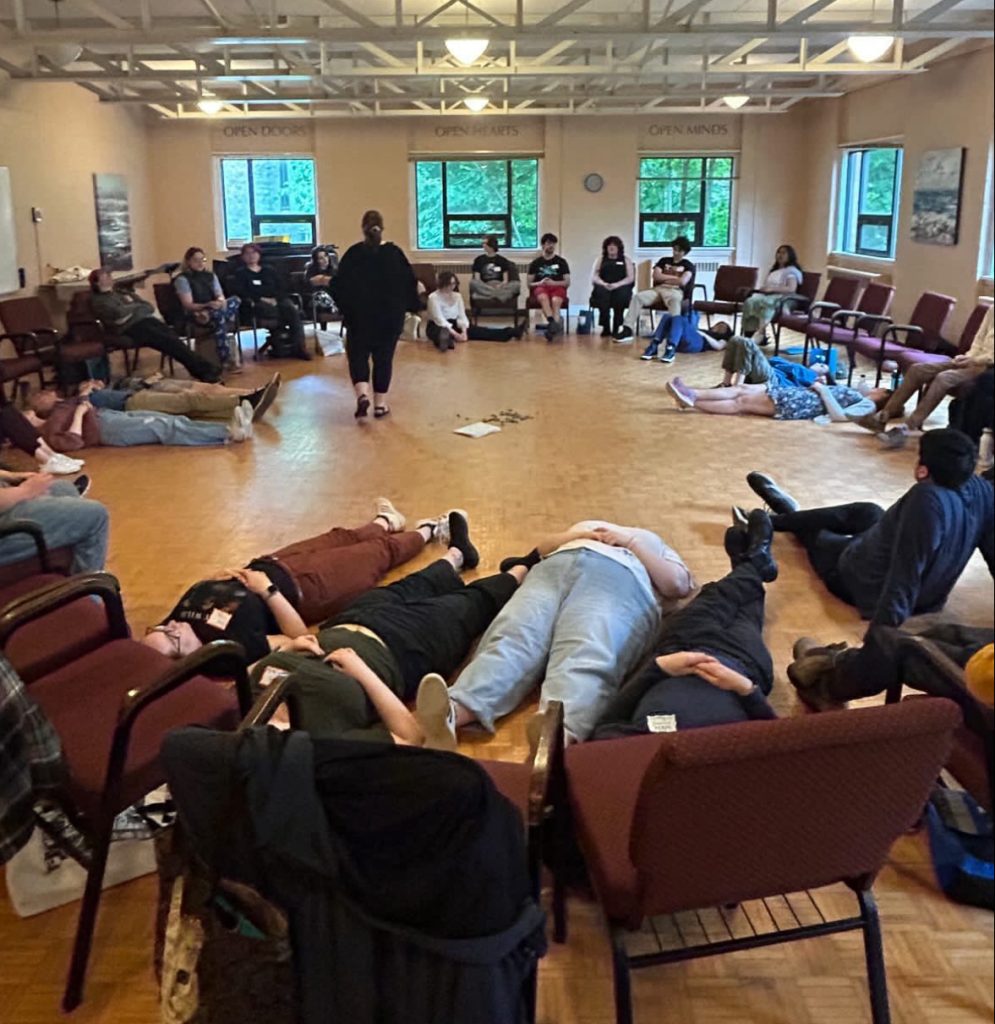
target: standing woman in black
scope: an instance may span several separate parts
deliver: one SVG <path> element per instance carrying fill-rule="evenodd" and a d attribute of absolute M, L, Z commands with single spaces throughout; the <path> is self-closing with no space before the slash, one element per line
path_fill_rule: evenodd
<path fill-rule="evenodd" d="M 330 289 L 347 327 L 346 349 L 351 380 L 357 397 L 356 418 L 367 417 L 370 404 L 370 362 L 372 361 L 374 417 L 381 418 L 388 415 L 387 394 L 391 382 L 393 358 L 398 338 L 403 328 L 405 312 L 418 309 L 416 277 L 404 253 L 394 243 L 382 241 L 383 219 L 379 211 L 369 210 L 362 217 L 363 241 L 352 245 L 342 258 L 337 275 L 331 282 Z"/>
<path fill-rule="evenodd" d="M 597 259 L 592 270 L 592 292 L 590 303 L 593 308 L 598 310 L 603 337 L 613 334 L 612 318 L 614 315 L 614 329 L 619 329 L 632 296 L 635 274 L 633 261 L 625 255 L 623 241 L 617 236 L 610 236 L 603 241 L 601 256 Z"/>

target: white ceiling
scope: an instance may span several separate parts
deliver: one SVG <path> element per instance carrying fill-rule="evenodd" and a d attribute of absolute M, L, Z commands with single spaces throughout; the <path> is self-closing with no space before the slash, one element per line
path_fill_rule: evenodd
<path fill-rule="evenodd" d="M 164 118 L 204 117 L 196 102 L 207 94 L 225 103 L 217 117 L 282 117 L 433 116 L 448 112 L 468 114 L 460 100 L 472 92 L 488 97 L 490 114 L 561 114 L 724 109 L 721 96 L 733 93 L 751 96 L 742 113 L 776 114 L 809 97 L 832 96 L 885 75 L 918 73 L 962 46 L 993 38 L 993 0 L 539 0 L 0 0 L 0 69 L 14 77 L 43 83 L 74 81 L 107 102 L 145 105 Z M 894 35 L 895 46 L 873 65 L 856 62 L 845 45 L 849 34 Z M 443 41 L 456 34 L 488 38 L 487 52 L 473 67 L 465 68 L 448 56 Z"/>

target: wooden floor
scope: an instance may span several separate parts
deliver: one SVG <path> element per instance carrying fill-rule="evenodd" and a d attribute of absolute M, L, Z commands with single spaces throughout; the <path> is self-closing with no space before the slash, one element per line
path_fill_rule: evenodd
<path fill-rule="evenodd" d="M 547 344 L 542 338 L 507 345 L 475 343 L 443 356 L 424 343 L 401 343 L 390 419 L 357 425 L 343 357 L 279 365 L 288 379 L 278 403 L 251 444 L 216 450 L 165 449 L 97 450 L 86 455 L 94 496 L 107 504 L 112 514 L 110 570 L 121 579 L 133 630 L 157 621 L 192 579 L 336 525 L 356 525 L 369 518 L 372 498 L 386 493 L 412 518 L 434 514 L 455 505 L 468 508 L 486 572 L 508 553 L 527 551 L 539 534 L 592 516 L 652 528 L 680 551 L 701 583 L 728 570 L 721 542 L 731 503 L 753 504 L 743 477 L 753 467 L 773 473 L 808 505 L 863 499 L 889 504 L 912 483 L 914 452 L 885 453 L 859 428 L 682 414 L 664 397 L 664 380 L 677 372 L 696 385 L 719 381 L 717 355 L 683 356 L 671 367 L 638 362 L 634 349 L 592 337 Z M 849 934 L 638 972 L 634 980 L 637 1022 L 671 1021 L 683 1024 L 846 1024 L 869 1021 L 860 938 Z M 961 1024 L 991 1022 L 993 1010 L 993 915 L 954 905 L 938 894 L 921 836 L 901 839 L 879 883 L 894 1024 Z M 146 877 L 105 894 L 84 1006 L 73 1015 L 80 1024 L 151 1024 L 158 1019 L 150 959 L 154 881 Z M 77 906 L 20 921 L 0 895 L 0 1024 L 44 1024 L 60 1019 L 58 1007 Z M 552 949 L 541 967 L 540 1020 L 548 1024 L 609 1024 L 614 1020 L 607 944 L 597 908 L 576 897 L 570 903 L 570 942 Z M 802 634 L 856 641 L 863 633 L 854 611 L 827 595 L 792 539 L 776 540 L 781 576 L 769 589 L 767 634 L 778 674 L 772 699 L 783 714 L 795 705 L 785 674 L 793 639 Z M 972 623 L 993 621 L 993 581 L 976 555 L 948 605 L 948 613 Z M 519 760 L 525 757 L 524 710 L 505 722 L 494 739 L 472 738 L 463 748 L 467 753 Z M 453 428 L 509 409 L 533 417 L 480 441 L 455 436 Z M 241 379 L 255 384 L 274 368 L 267 364 L 250 367 Z"/>

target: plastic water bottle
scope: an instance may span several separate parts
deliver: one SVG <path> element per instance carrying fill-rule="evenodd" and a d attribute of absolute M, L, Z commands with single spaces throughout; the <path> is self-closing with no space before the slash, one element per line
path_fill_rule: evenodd
<path fill-rule="evenodd" d="M 855 387 L 855 388 L 862 396 L 866 396 L 872 389 L 870 385 L 866 374 L 861 374 Z"/>
<path fill-rule="evenodd" d="M 980 439 L 976 472 L 980 473 L 990 469 L 995 461 L 995 439 L 991 428 L 985 428 Z"/>

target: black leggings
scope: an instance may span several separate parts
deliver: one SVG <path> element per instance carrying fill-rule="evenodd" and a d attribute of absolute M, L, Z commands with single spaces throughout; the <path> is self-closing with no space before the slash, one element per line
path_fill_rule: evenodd
<path fill-rule="evenodd" d="M 427 567 L 387 586 L 370 590 L 342 612 L 322 624 L 322 628 L 345 624 L 362 625 L 381 638 L 393 654 L 402 671 L 406 696 L 412 697 L 424 673 L 435 671 L 447 677 L 463 662 L 474 643 L 517 589 L 517 580 L 506 572 L 465 585 L 449 561 L 440 559 Z"/>
<path fill-rule="evenodd" d="M 513 328 L 489 328 L 471 325 L 467 329 L 467 340 L 479 340 L 505 342 L 511 340 L 515 335 Z M 447 329 L 442 327 L 433 321 L 429 321 L 426 328 L 426 333 L 429 339 L 442 351 L 453 346 L 451 337 L 444 333 Z M 456 321 L 450 321 L 451 327 L 455 329 L 457 325 Z"/>
<path fill-rule="evenodd" d="M 632 285 L 621 288 L 610 290 L 600 285 L 594 285 L 590 301 L 591 306 L 599 312 L 599 321 L 602 327 L 610 328 L 612 317 L 614 317 L 614 327 L 619 327 L 631 301 L 633 290 Z"/>
<path fill-rule="evenodd" d="M 216 382 L 222 378 L 219 369 L 193 351 L 165 324 L 151 316 L 128 326 L 123 332 L 140 345 L 152 348 L 171 358 L 185 367 L 191 376 L 201 381 Z"/>
<path fill-rule="evenodd" d="M 40 434 L 21 412 L 11 405 L 0 406 L 0 443 L 7 439 L 13 445 L 29 455 L 34 455 L 41 438 Z"/>
<path fill-rule="evenodd" d="M 391 383 L 394 356 L 399 335 L 399 331 L 394 328 L 373 327 L 348 324 L 345 344 L 350 376 L 352 383 L 370 383 L 370 362 L 372 361 L 373 391 L 378 394 L 387 394 Z"/>
<path fill-rule="evenodd" d="M 850 604 L 854 603 L 853 597 L 839 578 L 837 569 L 840 558 L 855 536 L 867 531 L 880 520 L 885 512 L 877 505 L 866 501 L 844 505 L 773 515 L 771 519 L 775 530 L 794 534 L 804 546 L 814 570 L 834 595 Z"/>

